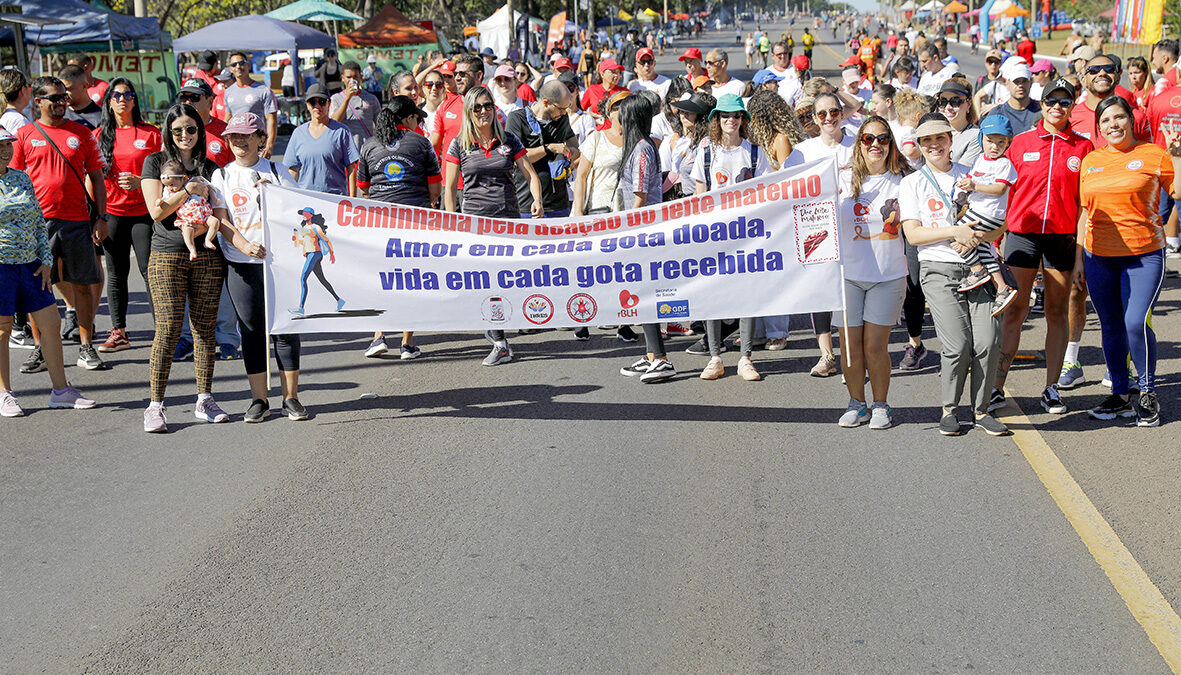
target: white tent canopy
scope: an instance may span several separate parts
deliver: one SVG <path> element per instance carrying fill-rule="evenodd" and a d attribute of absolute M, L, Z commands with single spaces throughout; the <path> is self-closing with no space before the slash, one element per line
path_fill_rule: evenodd
<path fill-rule="evenodd" d="M 933 12 L 940 11 L 944 7 L 944 3 L 940 2 L 937 0 L 931 0 L 919 8 L 922 11 L 929 11 Z"/>
<path fill-rule="evenodd" d="M 918 5 L 912 0 L 907 0 L 906 2 L 899 6 L 899 10 L 906 11 L 912 11 L 917 9 Z"/>
<path fill-rule="evenodd" d="M 514 21 L 511 29 L 507 19 L 508 5 L 503 5 L 492 15 L 477 23 L 477 28 L 479 32 L 481 50 L 490 47 L 499 59 L 507 58 L 511 31 L 526 15 L 514 9 Z"/>
<path fill-rule="evenodd" d="M 989 16 L 994 16 L 1006 10 L 1014 4 L 1011 0 L 998 0 L 989 8 L 988 12 Z"/>

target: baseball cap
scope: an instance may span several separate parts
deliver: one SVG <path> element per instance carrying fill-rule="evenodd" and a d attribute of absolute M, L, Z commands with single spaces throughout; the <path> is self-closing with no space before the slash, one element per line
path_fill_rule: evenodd
<path fill-rule="evenodd" d="M 247 112 L 235 115 L 230 119 L 222 133 L 222 135 L 240 134 L 247 135 L 263 131 L 263 127 L 260 117 L 256 114 Z M 309 95 L 314 87 L 320 85 L 313 85 L 309 90 Z"/>
<path fill-rule="evenodd" d="M 914 132 L 914 138 L 917 139 L 928 136 L 938 135 L 944 133 L 954 134 L 954 130 L 946 118 L 937 113 L 932 113 L 927 116 L 927 120 L 918 125 Z"/>
<path fill-rule="evenodd" d="M 695 59 L 700 60 L 704 58 L 700 49 L 695 47 L 692 47 L 685 50 L 685 52 L 677 59 L 680 61 L 684 61 L 690 59 Z"/>
<path fill-rule="evenodd" d="M 637 62 L 644 57 L 648 57 L 655 58 L 655 55 L 652 49 L 645 47 L 637 51 L 635 58 Z"/>
<path fill-rule="evenodd" d="M 793 57 L 791 61 L 792 65 L 796 68 L 797 71 L 805 71 L 810 69 L 810 61 L 807 56 L 803 54 L 800 54 Z"/>
<path fill-rule="evenodd" d="M 309 86 L 304 94 L 304 101 L 317 97 L 327 99 L 331 99 L 331 95 L 325 86 L 317 82 Z"/>
<path fill-rule="evenodd" d="M 691 86 L 695 89 L 705 84 L 709 83 L 713 83 L 713 80 L 706 75 L 699 75 L 694 77 L 691 81 Z"/>
<path fill-rule="evenodd" d="M 1043 88 L 1042 98 L 1043 100 L 1049 96 L 1052 92 L 1059 90 L 1065 91 L 1070 99 L 1074 100 L 1077 96 L 1077 91 L 1074 85 L 1068 80 L 1064 78 L 1059 78 Z"/>
<path fill-rule="evenodd" d="M 600 73 L 610 70 L 615 70 L 622 71 L 624 68 L 613 59 L 608 58 L 603 60 L 600 64 L 598 69 Z"/>
<path fill-rule="evenodd" d="M 755 73 L 751 81 L 756 85 L 761 85 L 770 82 L 778 82 L 784 79 L 783 77 L 777 75 L 772 71 L 768 69 L 761 69 Z"/>
<path fill-rule="evenodd" d="M 1010 81 L 1023 78 L 1028 79 L 1031 77 L 1031 71 L 1027 62 L 1022 57 L 1014 56 L 1008 59 L 1001 67 L 1000 73 L 1003 78 Z"/>
<path fill-rule="evenodd" d="M 852 66 L 862 66 L 863 62 L 859 56 L 855 54 L 851 56 L 838 66 L 842 68 Z"/>
<path fill-rule="evenodd" d="M 553 69 L 556 71 L 563 69 L 569 70 L 573 70 L 574 67 L 572 62 L 569 58 L 563 57 L 553 60 Z"/>
<path fill-rule="evenodd" d="M 0 127 L 0 141 L 8 141 L 15 140 L 16 136 L 6 129 L 7 128 Z"/>
<path fill-rule="evenodd" d="M 571 71 L 566 71 L 561 73 L 557 76 L 557 80 L 568 86 L 572 84 L 576 87 L 580 88 L 580 84 L 578 75 Z"/>
<path fill-rule="evenodd" d="M 503 77 L 512 79 L 516 79 L 516 71 L 512 66 L 506 65 L 500 65 L 494 70 L 493 79 Z"/>
<path fill-rule="evenodd" d="M 991 49 L 985 54 L 985 59 L 995 58 L 1002 62 L 1005 60 L 1004 54 L 999 50 L 995 49 Z"/>
<path fill-rule="evenodd" d="M 1087 45 L 1083 45 L 1076 48 L 1072 53 L 1069 61 L 1082 60 L 1089 61 L 1097 56 L 1096 51 L 1091 47 Z"/>
<path fill-rule="evenodd" d="M 1050 72 L 1054 70 L 1053 64 L 1047 59 L 1037 59 L 1030 69 L 1031 73 Z"/>
<path fill-rule="evenodd" d="M 215 76 L 216 79 L 223 81 L 227 81 L 233 79 L 233 75 L 229 69 L 230 68 L 223 68 L 220 73 Z"/>
<path fill-rule="evenodd" d="M 198 78 L 191 78 L 184 81 L 183 85 L 178 93 L 187 93 L 205 96 L 214 96 L 211 86 L 205 80 Z"/>
<path fill-rule="evenodd" d="M 444 74 L 448 74 L 450 75 L 455 73 L 457 68 L 455 62 L 448 60 L 438 67 L 438 71 Z"/>
<path fill-rule="evenodd" d="M 1008 118 L 998 114 L 985 116 L 979 123 L 981 140 L 985 135 L 996 134 L 1004 135 L 1011 138 L 1013 134 L 1012 126 Z"/>

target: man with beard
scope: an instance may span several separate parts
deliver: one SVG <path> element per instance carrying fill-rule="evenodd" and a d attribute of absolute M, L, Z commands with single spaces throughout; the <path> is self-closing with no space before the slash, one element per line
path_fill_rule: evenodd
<path fill-rule="evenodd" d="M 1116 87 L 1121 75 L 1120 64 L 1116 62 L 1116 57 L 1109 55 L 1099 55 L 1089 61 L 1079 74 L 1086 91 L 1072 112 L 1070 119 L 1071 127 L 1074 132 L 1091 140 L 1097 149 L 1107 144 L 1103 136 L 1096 130 L 1095 109 L 1103 99 L 1117 95 Z M 1146 114 L 1140 109 L 1133 106 L 1134 119 L 1133 124 L 1133 132 L 1138 140 L 1150 141 L 1152 137 L 1148 128 Z"/>
<path fill-rule="evenodd" d="M 470 88 L 483 85 L 484 62 L 478 57 L 467 53 L 457 58 L 454 76 L 455 84 L 455 94 L 449 96 L 436 110 L 433 127 L 428 134 L 435 151 L 441 156 L 442 151 L 450 146 L 451 141 L 459 135 L 463 118 L 463 97 Z"/>

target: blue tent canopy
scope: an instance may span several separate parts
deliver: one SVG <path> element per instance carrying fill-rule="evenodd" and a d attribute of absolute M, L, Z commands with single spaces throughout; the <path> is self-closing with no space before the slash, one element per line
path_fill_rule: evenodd
<path fill-rule="evenodd" d="M 140 18 L 104 11 L 91 6 L 80 0 L 8 0 L 21 6 L 24 14 L 40 17 L 61 19 L 61 23 L 26 28 L 24 32 L 26 42 L 41 45 L 52 45 L 60 43 L 98 42 L 160 39 L 162 32 L 158 20 L 154 17 Z M 11 29 L 5 29 L 0 35 L 0 39 L 12 40 Z"/>
<path fill-rule="evenodd" d="M 607 27 L 626 26 L 630 23 L 616 17 L 610 17 L 608 18 L 601 19 L 596 22 L 596 27 Z"/>
<path fill-rule="evenodd" d="M 286 51 L 335 47 L 336 41 L 326 33 L 295 23 L 257 15 L 248 15 L 215 23 L 173 40 L 173 49 L 178 52 L 192 52 L 205 50 L 222 51 L 230 50 L 257 51 Z"/>

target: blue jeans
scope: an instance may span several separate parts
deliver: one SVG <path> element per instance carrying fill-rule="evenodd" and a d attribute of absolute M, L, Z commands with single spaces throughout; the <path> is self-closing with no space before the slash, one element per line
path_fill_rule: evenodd
<path fill-rule="evenodd" d="M 1140 255 L 1122 256 L 1098 256 L 1086 251 L 1084 259 L 1084 270 L 1092 302 L 1100 321 L 1104 356 L 1112 383 L 1112 393 L 1124 396 L 1129 395 L 1129 384 L 1126 366 L 1129 354 L 1138 374 L 1140 392 L 1153 391 L 1157 357 L 1157 343 L 1150 321 L 1152 308 L 1159 297 L 1164 277 L 1164 249 Z"/>
<path fill-rule="evenodd" d="M 215 339 L 218 345 L 229 344 L 236 349 L 240 347 L 241 339 L 238 331 L 236 315 L 224 284 L 223 284 L 218 307 L 217 320 L 215 331 Z M 193 339 L 189 322 L 187 301 L 181 327 L 181 338 L 192 344 Z"/>

